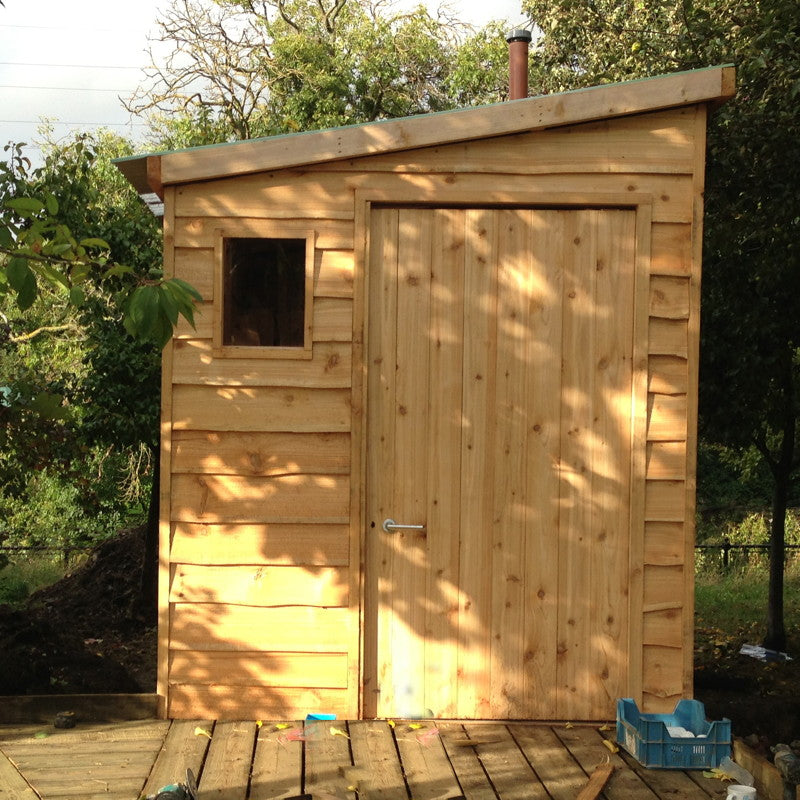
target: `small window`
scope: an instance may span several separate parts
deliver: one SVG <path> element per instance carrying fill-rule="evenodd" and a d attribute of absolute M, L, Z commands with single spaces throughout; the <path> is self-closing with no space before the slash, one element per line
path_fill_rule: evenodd
<path fill-rule="evenodd" d="M 298 349 L 311 351 L 311 305 L 313 273 L 313 253 L 312 236 L 301 238 L 224 237 L 222 241 L 222 294 L 221 345 L 227 348 L 290 348 L 289 356 Z"/>

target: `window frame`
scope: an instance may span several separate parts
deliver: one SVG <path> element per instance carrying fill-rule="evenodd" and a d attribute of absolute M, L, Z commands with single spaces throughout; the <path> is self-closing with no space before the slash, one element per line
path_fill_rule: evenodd
<path fill-rule="evenodd" d="M 214 265 L 215 271 L 214 298 L 213 351 L 215 357 L 240 358 L 311 359 L 313 348 L 313 291 L 316 255 L 315 246 L 316 232 L 307 228 L 295 228 L 277 224 L 273 225 L 229 225 L 216 231 L 214 250 Z M 282 239 L 305 240 L 305 279 L 303 333 L 303 345 L 293 346 L 229 345 L 223 342 L 223 323 L 225 303 L 226 266 L 225 261 L 226 241 L 233 239 Z"/>

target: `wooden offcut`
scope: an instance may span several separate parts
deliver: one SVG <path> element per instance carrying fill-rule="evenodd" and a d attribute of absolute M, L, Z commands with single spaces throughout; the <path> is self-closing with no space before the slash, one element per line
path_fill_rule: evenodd
<path fill-rule="evenodd" d="M 128 159 L 118 165 L 138 188 L 163 195 L 166 272 L 194 284 L 203 297 L 195 329 L 181 321 L 165 351 L 162 392 L 161 554 L 158 693 L 160 714 L 233 720 L 333 712 L 353 719 L 406 715 L 480 719 L 611 719 L 617 696 L 633 697 L 647 711 L 671 711 L 677 698 L 691 696 L 692 564 L 705 131 L 708 111 L 734 93 L 732 67 L 713 68 L 472 109 Z M 225 347 L 221 337 L 225 237 L 303 238 L 307 243 L 305 320 L 312 328 L 300 348 Z M 328 792 L 324 770 L 339 758 L 337 741 L 310 757 L 311 785 Z M 444 746 L 480 785 L 468 747 Z M 265 773 L 275 770 L 274 743 L 263 745 Z M 510 757 L 498 742 L 486 746 L 488 761 Z M 383 531 L 387 519 L 420 527 Z M 571 789 L 584 779 L 570 771 Z M 409 749 L 409 764 L 425 756 Z M 288 782 L 286 792 L 310 791 Z"/>

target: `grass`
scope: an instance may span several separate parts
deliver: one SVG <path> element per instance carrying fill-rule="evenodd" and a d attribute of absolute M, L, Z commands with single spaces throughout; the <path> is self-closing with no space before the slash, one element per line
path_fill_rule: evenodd
<path fill-rule="evenodd" d="M 764 636 L 768 588 L 768 574 L 763 566 L 747 566 L 724 573 L 708 570 L 698 571 L 695 584 L 696 624 L 698 628 L 712 627 L 730 635 L 749 628 L 756 637 Z M 800 559 L 795 559 L 787 568 L 785 575 L 784 600 L 784 615 L 787 632 L 791 640 L 800 634 Z"/>
<path fill-rule="evenodd" d="M 64 576 L 66 568 L 62 559 L 42 556 L 32 556 L 16 562 L 10 563 L 0 570 L 0 604 L 7 604 L 13 606 L 21 606 L 30 594 L 38 589 L 56 582 Z"/>

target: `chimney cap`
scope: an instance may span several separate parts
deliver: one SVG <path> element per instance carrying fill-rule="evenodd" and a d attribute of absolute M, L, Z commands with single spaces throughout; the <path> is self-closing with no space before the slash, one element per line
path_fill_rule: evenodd
<path fill-rule="evenodd" d="M 507 34 L 506 39 L 508 43 L 519 41 L 530 43 L 532 39 L 532 35 L 531 31 L 524 29 L 514 29 Z"/>

